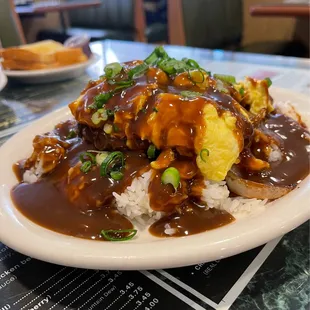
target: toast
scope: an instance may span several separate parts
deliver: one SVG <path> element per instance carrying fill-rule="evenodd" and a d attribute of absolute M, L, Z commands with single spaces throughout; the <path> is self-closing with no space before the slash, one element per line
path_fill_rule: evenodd
<path fill-rule="evenodd" d="M 64 66 L 87 61 L 87 56 L 83 52 L 81 48 L 72 48 L 64 47 L 61 43 L 51 40 L 46 40 L 40 42 L 24 45 L 17 47 L 13 47 L 0 50 L 0 56 L 2 59 L 2 65 L 5 70 L 34 70 L 52 68 Z"/>

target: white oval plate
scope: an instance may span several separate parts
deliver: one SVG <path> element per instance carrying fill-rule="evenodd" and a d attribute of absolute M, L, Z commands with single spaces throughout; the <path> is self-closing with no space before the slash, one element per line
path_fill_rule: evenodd
<path fill-rule="evenodd" d="M 15 135 L 0 148 L 0 182 L 1 186 L 0 199 L 0 240 L 8 246 L 22 253 L 41 260 L 68 266 L 97 269 L 150 269 L 176 267 L 219 259 L 229 256 L 254 248 L 290 231 L 309 219 L 310 178 L 305 179 L 299 187 L 284 197 L 270 204 L 264 212 L 236 220 L 235 222 L 221 228 L 191 236 L 179 238 L 156 238 L 150 235 L 147 230 L 138 233 L 138 237 L 130 241 L 124 242 L 104 242 L 81 239 L 60 234 L 41 227 L 25 218 L 13 205 L 10 196 L 10 190 L 17 182 L 11 167 L 17 161 L 30 155 L 32 148 L 32 140 L 35 135 L 49 130 L 57 123 L 70 117 L 69 108 L 63 108 L 50 114 L 35 122 Z M 290 100 L 304 116 L 310 117 L 308 97 L 285 90 L 273 88 L 272 93 L 276 101 Z"/>
<path fill-rule="evenodd" d="M 26 84 L 41 84 L 46 83 L 57 82 L 78 77 L 81 76 L 88 66 L 98 61 L 100 57 L 96 54 L 92 54 L 88 61 L 81 63 L 66 66 L 58 68 L 45 69 L 37 70 L 4 70 L 4 74 L 10 79 Z"/>
<path fill-rule="evenodd" d="M 4 75 L 3 70 L 0 64 L 0 91 L 6 86 L 7 82 L 7 78 L 5 74 Z"/>

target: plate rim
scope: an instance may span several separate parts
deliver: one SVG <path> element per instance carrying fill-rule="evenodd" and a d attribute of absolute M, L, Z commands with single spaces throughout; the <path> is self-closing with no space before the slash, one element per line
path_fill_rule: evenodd
<path fill-rule="evenodd" d="M 92 54 L 88 60 L 84 62 L 65 66 L 61 67 L 47 69 L 29 70 L 4 70 L 3 68 L 3 73 L 9 78 L 23 78 L 28 77 L 30 78 L 39 77 L 43 75 L 45 76 L 63 73 L 67 73 L 70 72 L 87 67 L 93 64 L 99 60 L 100 56 L 96 53 L 92 53 Z"/>
<path fill-rule="evenodd" d="M 295 204 L 296 212 L 291 210 L 292 216 L 287 223 L 286 214 L 278 214 L 277 218 L 268 216 L 274 208 L 267 208 L 264 212 L 264 225 L 268 224 L 269 229 L 257 229 L 256 216 L 238 220 L 229 225 L 199 234 L 181 238 L 157 238 L 152 242 L 139 242 L 131 241 L 124 243 L 113 243 L 85 240 L 56 233 L 42 227 L 25 218 L 14 206 L 11 210 L 12 201 L 6 201 L 6 206 L 2 206 L 4 202 L 2 192 L 0 200 L 0 241 L 15 250 L 26 255 L 45 261 L 62 265 L 94 269 L 109 269 L 138 270 L 178 267 L 224 258 L 253 248 L 261 245 L 292 230 L 310 218 L 310 211 L 306 204 L 306 198 L 304 203 Z M 3 144 L 0 149 L 0 170 L 3 165 L 3 155 L 6 148 L 10 149 L 20 138 L 37 126 L 48 123 L 55 124 L 60 116 L 64 117 L 70 115 L 68 107 L 63 107 L 48 114 L 30 124 Z M 295 197 L 307 197 L 310 191 L 310 175 L 303 181 L 301 186 L 281 199 L 280 203 L 284 201 L 283 211 L 287 209 L 285 202 L 292 204 Z M 279 91 L 295 98 L 299 97 L 303 100 L 308 100 L 308 96 L 285 89 L 273 87 L 273 92 Z M 4 221 L 8 218 L 3 211 L 5 207 L 9 209 L 16 221 L 10 231 L 14 233 L 12 237 L 8 231 L 11 225 Z M 228 226 L 228 232 L 236 230 L 235 225 L 251 229 L 234 236 L 227 236 L 226 231 Z M 23 223 L 34 229 L 25 231 L 30 233 L 31 242 L 22 234 L 20 238 L 14 238 L 14 235 L 20 235 L 23 230 Z M 216 240 L 210 244 L 204 240 L 208 240 L 208 236 Z M 0 182 L 2 191 L 5 186 Z M 173 253 L 171 253 L 171 245 L 173 245 Z M 156 251 L 156 256 L 150 256 Z M 48 235 L 52 239 L 45 239 Z M 89 254 L 89 249 L 94 251 Z M 253 220 L 256 225 L 252 226 Z M 39 235 L 35 234 L 40 231 Z"/>

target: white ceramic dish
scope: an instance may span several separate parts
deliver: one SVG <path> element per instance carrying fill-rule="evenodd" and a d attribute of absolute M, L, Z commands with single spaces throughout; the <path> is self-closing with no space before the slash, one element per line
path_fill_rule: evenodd
<path fill-rule="evenodd" d="M 3 70 L 1 66 L 0 67 L 0 91 L 6 86 L 7 82 L 7 78 L 5 74 L 4 75 Z"/>
<path fill-rule="evenodd" d="M 280 199 L 270 204 L 266 210 L 262 213 L 239 219 L 233 223 L 218 229 L 187 237 L 162 239 L 151 236 L 147 231 L 139 232 L 135 239 L 125 242 L 105 242 L 85 240 L 56 233 L 41 227 L 28 220 L 13 205 L 10 196 L 10 190 L 17 182 L 11 168 L 13 163 L 29 155 L 32 149 L 31 143 L 33 138 L 36 134 L 48 131 L 57 123 L 70 117 L 70 112 L 66 107 L 50 114 L 35 122 L 15 135 L 0 148 L 0 182 L 1 186 L 0 201 L 0 241 L 12 248 L 31 257 L 58 264 L 85 268 L 104 269 L 148 269 L 177 267 L 224 258 L 256 247 L 290 231 L 310 218 L 309 200 L 310 194 L 310 177 L 304 180 L 297 189 Z M 272 93 L 275 100 L 291 100 L 303 116 L 310 117 L 310 107 L 307 97 L 282 89 L 273 88 Z"/>
<path fill-rule="evenodd" d="M 10 79 L 26 84 L 41 84 L 46 83 L 57 82 L 78 77 L 82 75 L 88 66 L 98 61 L 100 57 L 96 54 L 92 54 L 92 55 L 87 62 L 66 66 L 59 68 L 46 69 L 38 70 L 4 70 L 4 74 Z"/>

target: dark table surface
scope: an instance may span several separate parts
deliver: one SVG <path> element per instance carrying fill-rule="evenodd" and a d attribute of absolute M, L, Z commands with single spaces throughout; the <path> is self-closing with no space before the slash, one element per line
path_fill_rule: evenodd
<path fill-rule="evenodd" d="M 145 58 L 152 50 L 154 46 L 133 42 L 105 41 L 92 44 L 92 50 L 100 56 L 100 60 L 88 69 L 85 74 L 76 79 L 65 82 L 46 85 L 21 85 L 14 83 L 10 83 L 0 93 L 0 143 L 2 143 L 15 133 L 34 120 L 58 108 L 66 105 L 76 98 L 88 80 L 102 74 L 104 65 L 109 62 L 122 61 Z M 241 310 L 243 309 L 256 310 L 271 309 L 304 310 L 309 309 L 309 296 L 310 292 L 309 279 L 309 221 L 283 237 L 270 255 L 234 303 L 231 309 Z M 235 53 L 217 50 L 213 51 L 195 48 L 170 46 L 166 49 L 171 56 L 178 58 L 187 57 L 197 60 L 203 67 L 214 72 L 228 73 L 233 74 L 240 78 L 245 75 L 262 76 L 271 76 L 275 86 L 288 88 L 309 95 L 310 83 L 309 60 L 276 56 Z M 44 268 L 53 268 L 51 264 L 46 264 Z M 0 289 L 0 300 L 5 297 Z M 226 277 L 229 278 L 229 271 Z"/>

